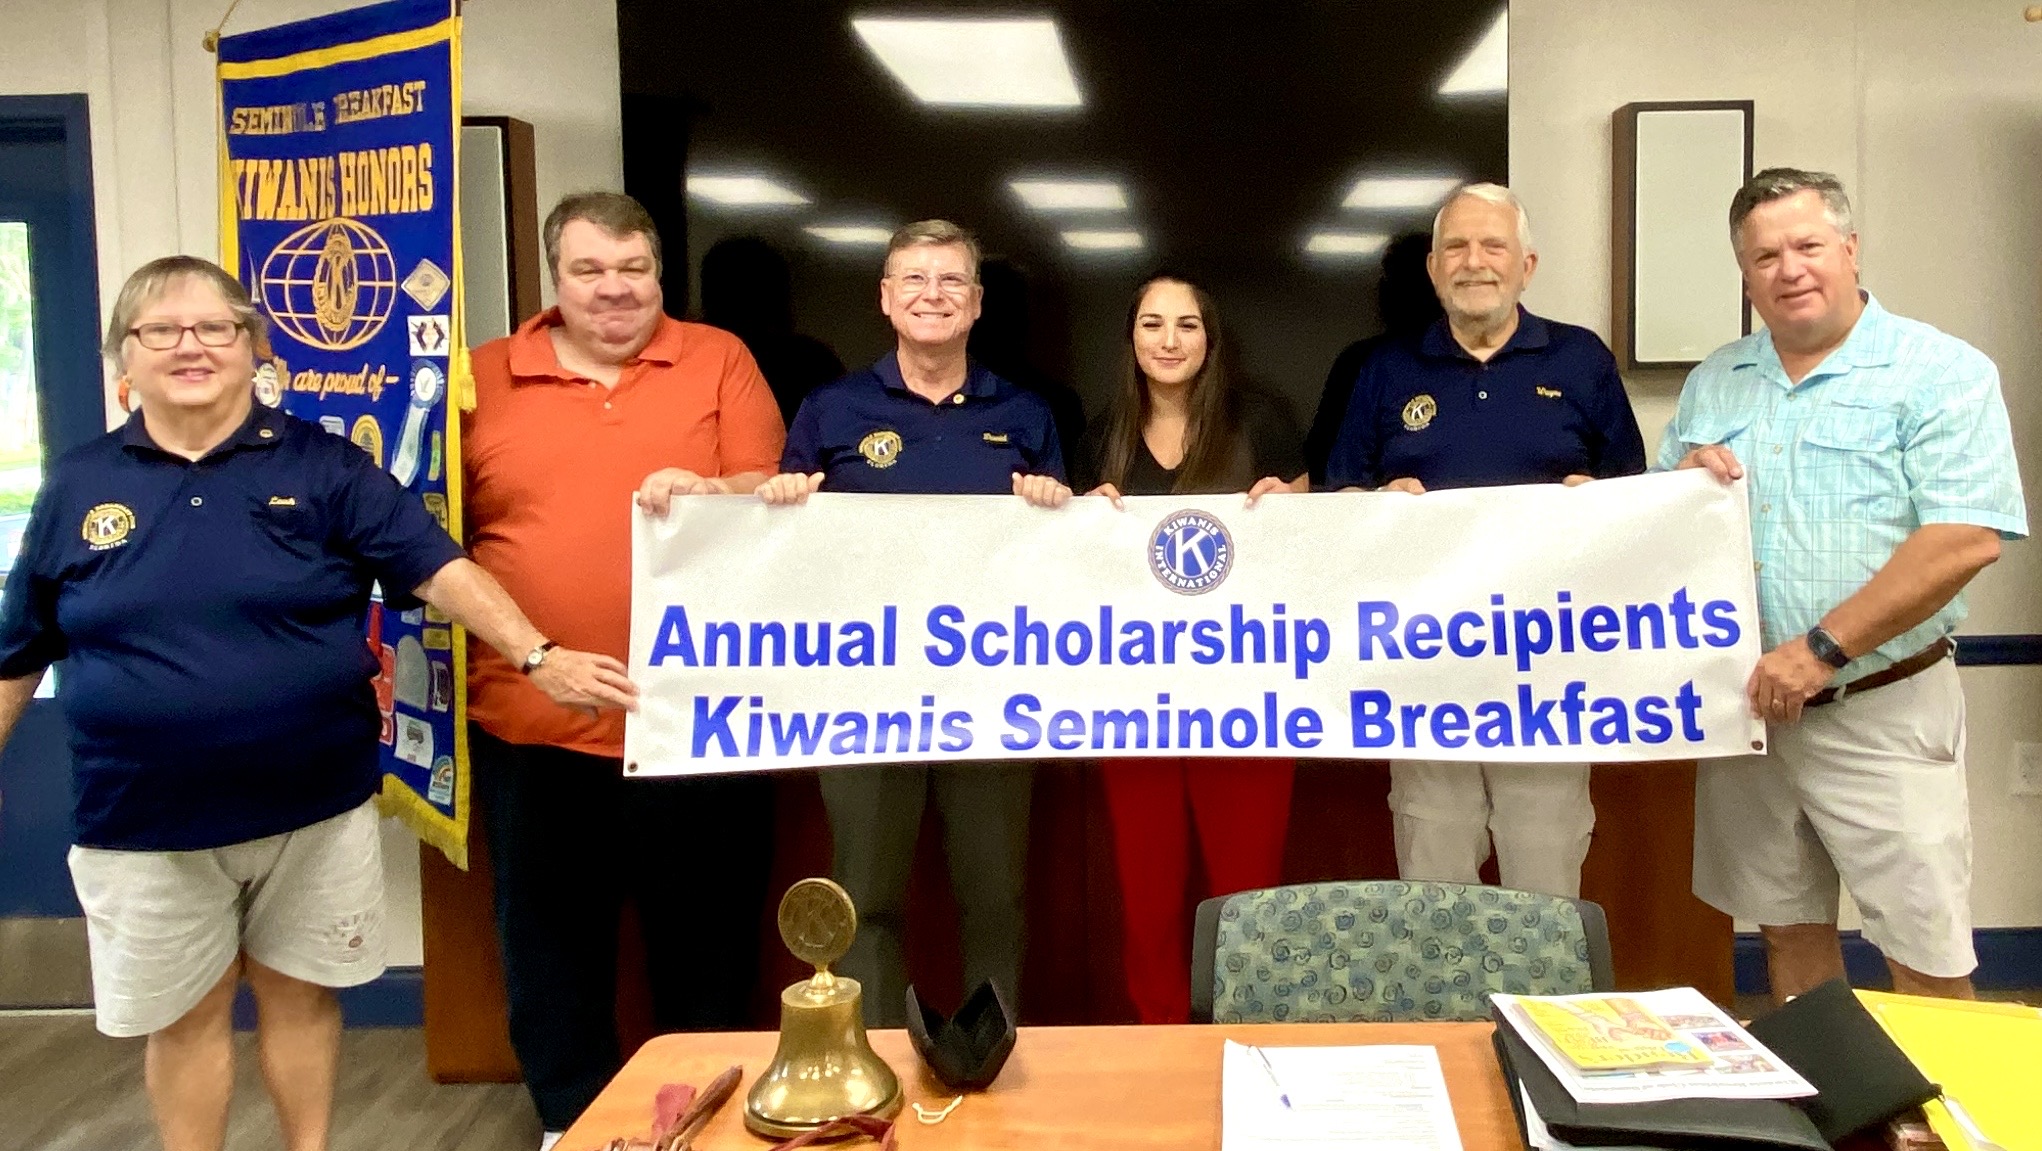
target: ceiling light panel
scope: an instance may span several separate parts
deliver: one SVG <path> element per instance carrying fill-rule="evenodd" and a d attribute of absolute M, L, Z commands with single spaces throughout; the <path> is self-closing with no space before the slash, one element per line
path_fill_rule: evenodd
<path fill-rule="evenodd" d="M 1076 108 L 1083 104 L 1056 22 L 1047 18 L 1003 19 L 894 18 L 865 17 L 852 19 L 853 30 L 884 67 L 921 103 L 940 106 L 1042 108 Z"/>
<path fill-rule="evenodd" d="M 1144 247 L 1144 239 L 1140 232 L 1132 230 L 1065 230 L 1060 236 L 1068 247 L 1081 251 L 1134 251 Z"/>
<path fill-rule="evenodd" d="M 892 237 L 893 230 L 882 226 L 865 224 L 818 224 L 804 227 L 804 232 L 826 243 L 850 247 L 873 247 L 886 245 Z"/>
<path fill-rule="evenodd" d="M 690 174 L 687 179 L 687 190 L 690 195 L 725 207 L 798 206 L 809 203 L 808 198 L 767 176 L 756 174 Z"/>
<path fill-rule="evenodd" d="M 1383 249 L 1388 241 L 1388 236 L 1381 233 L 1322 230 L 1309 235 L 1304 244 L 1304 251 L 1311 255 L 1324 258 L 1356 259 L 1374 255 Z"/>
<path fill-rule="evenodd" d="M 1507 6 L 1497 17 L 1482 37 L 1449 75 L 1438 90 L 1441 96 L 1482 96 L 1508 94 L 1508 11 Z"/>
<path fill-rule="evenodd" d="M 1431 208 L 1436 206 L 1463 183 L 1457 176 L 1374 176 L 1361 178 L 1351 187 L 1342 202 L 1342 208 L 1386 210 Z"/>
<path fill-rule="evenodd" d="M 1018 178 L 1009 181 L 1009 188 L 1029 209 L 1040 212 L 1064 212 L 1125 210 L 1128 206 L 1127 194 L 1118 182 L 1109 180 L 1078 180 L 1035 178 Z"/>

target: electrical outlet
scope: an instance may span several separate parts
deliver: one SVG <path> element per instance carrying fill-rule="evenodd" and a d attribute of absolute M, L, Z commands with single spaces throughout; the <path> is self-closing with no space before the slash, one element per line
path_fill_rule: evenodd
<path fill-rule="evenodd" d="M 2042 797 L 2042 743 L 2016 742 L 2010 794 L 2016 796 L 2031 796 Z"/>

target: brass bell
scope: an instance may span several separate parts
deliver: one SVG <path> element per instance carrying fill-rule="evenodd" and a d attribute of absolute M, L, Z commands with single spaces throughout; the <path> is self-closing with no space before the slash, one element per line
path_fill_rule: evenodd
<path fill-rule="evenodd" d="M 856 913 L 848 892 L 828 879 L 806 879 L 795 884 L 784 896 L 778 914 L 781 936 L 792 954 L 817 968 L 813 978 L 787 986 L 782 993 L 782 1018 L 776 1055 L 746 1096 L 745 1126 L 760 1134 L 784 1139 L 805 1134 L 840 1118 L 858 1115 L 889 1117 L 901 1108 L 902 1094 L 897 1075 L 869 1046 L 863 1022 L 861 987 L 856 980 L 833 974 L 828 968 L 847 952 L 856 932 Z"/>

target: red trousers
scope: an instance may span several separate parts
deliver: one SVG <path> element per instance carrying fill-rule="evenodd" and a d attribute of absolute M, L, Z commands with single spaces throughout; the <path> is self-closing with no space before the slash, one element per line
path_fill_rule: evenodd
<path fill-rule="evenodd" d="M 1113 830 L 1123 906 L 1125 975 L 1141 1023 L 1188 1023 L 1190 1010 L 1190 928 L 1186 911 L 1190 864 L 1190 831 L 1194 820 L 1211 890 L 1199 898 L 1277 885 L 1280 878 L 1293 784 L 1294 760 L 1175 758 L 1111 760 L 1103 765 L 1104 783 Z"/>

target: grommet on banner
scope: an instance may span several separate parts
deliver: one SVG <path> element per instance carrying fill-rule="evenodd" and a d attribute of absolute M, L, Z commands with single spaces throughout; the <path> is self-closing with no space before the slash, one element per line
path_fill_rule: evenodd
<path fill-rule="evenodd" d="M 220 20 L 214 27 L 203 34 L 201 43 L 204 50 L 213 54 L 217 54 L 219 42 L 225 25 L 241 0 L 231 0 L 230 4 Z"/>

